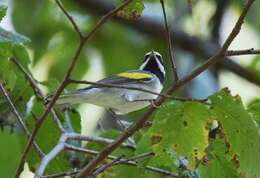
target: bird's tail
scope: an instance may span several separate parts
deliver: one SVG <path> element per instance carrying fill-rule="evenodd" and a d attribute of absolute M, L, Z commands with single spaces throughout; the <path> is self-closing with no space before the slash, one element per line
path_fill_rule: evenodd
<path fill-rule="evenodd" d="M 56 100 L 55 105 L 69 105 L 78 104 L 83 102 L 83 97 L 81 92 L 77 91 L 73 92 L 72 92 L 60 95 L 58 99 Z M 50 102 L 53 97 L 53 95 L 49 95 L 46 99 L 47 104 L 49 102 Z"/>

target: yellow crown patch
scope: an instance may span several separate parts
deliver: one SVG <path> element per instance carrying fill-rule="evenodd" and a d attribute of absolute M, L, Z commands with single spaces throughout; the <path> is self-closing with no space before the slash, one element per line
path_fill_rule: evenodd
<path fill-rule="evenodd" d="M 146 73 L 136 72 L 125 72 L 117 74 L 117 76 L 122 77 L 128 78 L 131 79 L 143 79 L 150 78 L 153 76 L 151 75 Z"/>

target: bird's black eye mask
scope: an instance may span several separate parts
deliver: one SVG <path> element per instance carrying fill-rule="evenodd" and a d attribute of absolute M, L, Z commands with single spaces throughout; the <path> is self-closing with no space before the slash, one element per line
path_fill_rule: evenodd
<path fill-rule="evenodd" d="M 145 62 L 146 62 L 150 56 L 150 59 L 156 60 L 153 55 L 152 57 L 150 54 L 149 54 L 145 55 L 144 63 Z M 157 55 L 155 55 L 157 59 L 158 59 L 162 66 L 163 65 L 164 67 L 162 56 L 155 54 Z"/>

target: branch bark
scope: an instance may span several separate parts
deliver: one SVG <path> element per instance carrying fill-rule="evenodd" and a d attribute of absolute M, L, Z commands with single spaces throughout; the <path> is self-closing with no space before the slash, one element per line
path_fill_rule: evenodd
<path fill-rule="evenodd" d="M 52 150 L 47 154 L 43 156 L 39 165 L 35 173 L 35 177 L 38 178 L 42 178 L 43 174 L 49 163 L 52 160 L 62 151 L 64 150 L 68 150 L 82 153 L 94 155 L 98 155 L 100 153 L 97 151 L 91 150 L 83 148 L 72 146 L 74 145 L 70 145 L 65 141 L 72 140 L 76 140 L 92 142 L 97 142 L 110 144 L 115 140 L 101 137 L 97 137 L 85 136 L 80 134 L 70 133 L 63 133 L 60 138 L 58 142 Z M 116 162 L 116 164 L 122 164 L 133 165 L 137 166 L 137 162 L 134 162 L 135 160 L 144 158 L 153 155 L 153 153 L 149 152 L 151 153 L 147 153 L 127 159 L 120 159 L 122 160 Z M 168 172 L 168 174 L 175 174 L 155 167 L 151 167 L 147 169 L 150 170 L 156 170 L 158 171 L 154 171 L 159 173 L 162 172 Z M 124 148 L 129 148 L 135 150 L 135 147 L 131 145 L 126 143 L 122 143 L 120 146 Z M 117 159 L 117 157 L 109 155 L 108 156 L 107 158 L 112 160 Z M 96 172 L 96 174 L 100 173 L 101 172 Z M 55 178 L 58 175 L 54 175 Z M 47 176 L 45 177 L 49 177 L 51 176 Z"/>
<path fill-rule="evenodd" d="M 27 72 L 24 68 L 15 58 L 11 58 L 10 60 L 12 61 L 25 77 L 26 79 L 29 83 L 34 92 L 36 97 L 40 98 L 42 101 L 44 105 L 45 102 L 45 98 L 44 94 L 40 88 L 39 88 L 37 83 L 34 79 L 29 72 Z M 64 133 L 65 131 L 54 109 L 52 109 L 50 110 L 52 118 L 54 122 L 59 129 L 61 133 Z M 44 107 L 46 108 L 45 104 Z"/>
<path fill-rule="evenodd" d="M 30 138 L 31 134 L 29 130 L 24 122 L 24 120 L 16 108 L 14 104 L 9 96 L 7 91 L 5 89 L 2 83 L 0 83 L 0 89 L 3 95 L 6 99 L 11 108 L 13 113 L 17 119 L 18 123 L 22 126 L 22 128 L 24 131 L 27 137 Z M 44 157 L 45 154 L 43 152 L 39 146 L 35 141 L 33 141 L 33 145 L 40 158 Z"/>
<path fill-rule="evenodd" d="M 119 11 L 129 4 L 132 0 L 128 0 L 123 3 L 123 4 L 109 12 L 98 21 L 91 31 L 82 38 L 80 38 L 80 43 L 72 59 L 67 71 L 61 84 L 58 88 L 53 97 L 51 101 L 50 101 L 43 114 L 36 122 L 32 130 L 32 134 L 27 143 L 21 158 L 19 162 L 19 164 L 15 174 L 14 178 L 19 178 L 20 175 L 22 171 L 28 154 L 32 145 L 33 141 L 35 138 L 43 122 L 47 116 L 54 105 L 59 96 L 62 92 L 69 82 L 70 77 L 73 70 L 75 66 L 83 47 L 90 37 L 105 23 L 113 16 Z M 72 20 L 73 22 L 73 19 L 69 19 Z"/>
<path fill-rule="evenodd" d="M 216 8 L 215 12 L 212 18 L 211 17 L 212 27 L 211 34 L 212 39 L 214 42 L 218 42 L 219 41 L 220 31 L 221 25 L 225 11 L 230 1 L 231 0 L 215 0 Z"/>
<path fill-rule="evenodd" d="M 144 159 L 150 156 L 153 156 L 154 154 L 150 152 L 148 153 L 146 153 L 125 159 L 121 159 L 114 163 L 114 165 L 122 164 L 132 166 L 138 166 L 137 162 L 135 161 L 142 159 Z M 151 166 L 150 167 L 149 165 L 144 168 L 148 171 L 149 171 L 162 175 L 175 178 L 175 177 L 179 176 L 177 174 L 166 170 Z M 99 154 L 99 152 L 97 151 L 83 148 L 79 148 L 68 144 L 65 144 L 65 149 L 68 150 L 86 154 L 89 154 L 95 156 Z M 54 178 L 67 176 L 71 176 L 76 174 L 81 171 L 79 170 L 75 170 L 77 171 L 72 171 L 54 174 L 52 175 L 42 176 L 42 178 Z M 119 157 L 111 156 L 113 155 L 108 155 L 107 159 L 114 160 L 118 158 Z"/>
<path fill-rule="evenodd" d="M 251 49 L 239 50 L 230 50 L 226 52 L 226 56 L 236 56 L 245 55 L 260 54 L 260 50 L 256 50 L 253 48 L 249 48 Z"/>
<path fill-rule="evenodd" d="M 168 48 L 169 62 L 171 66 L 172 80 L 172 82 L 174 82 L 178 81 L 179 78 L 178 77 L 177 69 L 174 61 L 173 54 L 172 42 L 171 37 L 171 33 L 170 33 L 168 24 L 167 17 L 165 9 L 164 0 L 160 0 L 160 1 L 162 8 L 164 20 L 165 29 L 166 35 L 166 39 Z"/>
<path fill-rule="evenodd" d="M 174 85 L 170 86 L 170 88 L 165 92 L 168 94 L 172 94 L 173 91 L 184 85 L 191 80 L 207 69 L 210 66 L 221 60 L 224 57 L 229 46 L 234 39 L 236 37 L 240 30 L 245 17 L 254 0 L 248 0 L 244 8 L 231 33 L 230 33 L 223 46 L 218 52 L 217 54 L 210 58 L 204 63 L 193 71 L 187 76 L 180 80 Z M 115 140 L 115 141 L 102 150 L 99 155 L 98 155 L 86 165 L 83 169 L 76 177 L 77 178 L 83 178 L 88 177 L 99 164 L 122 143 L 129 137 L 135 133 L 136 131 L 140 129 L 149 118 L 150 116 L 156 109 L 154 106 L 150 106 L 147 112 L 146 111 L 142 117 L 141 117 Z M 161 97 L 157 100 L 156 105 L 160 105 L 165 101 L 165 97 Z"/>
<path fill-rule="evenodd" d="M 200 56 L 206 59 L 216 54 L 220 50 L 220 46 L 217 45 L 210 40 L 203 40 L 196 36 L 192 36 L 181 30 L 173 26 L 171 33 L 171 35 L 174 40 L 172 41 L 175 46 L 195 55 Z M 164 39 L 163 38 L 162 34 L 164 34 L 164 27 L 160 21 L 154 19 L 154 18 L 142 16 L 138 21 L 130 21 L 117 17 L 112 18 L 118 22 L 128 26 L 149 36 L 152 38 Z M 226 59 L 221 61 L 218 64 L 221 68 L 232 72 L 247 80 L 248 81 L 260 86 L 260 78 L 250 71 L 244 68 L 240 65 L 228 58 L 224 58 Z M 106 13 L 115 7 L 108 1 L 102 0 L 78 0 L 74 2 L 79 4 L 82 8 L 86 10 L 86 12 L 95 15 L 101 15 Z"/>
<path fill-rule="evenodd" d="M 101 87 L 114 88 L 118 88 L 132 90 L 141 91 L 147 93 L 153 94 L 155 95 L 164 97 L 168 99 L 183 101 L 193 101 L 204 102 L 208 99 L 204 99 L 200 100 L 190 98 L 176 97 L 174 96 L 161 93 L 159 93 L 144 89 L 135 87 L 130 87 L 122 85 L 114 84 L 113 84 L 94 82 L 83 80 L 85 81 L 79 80 L 75 80 L 71 79 L 70 81 L 71 83 L 80 84 L 89 84 L 95 86 Z"/>

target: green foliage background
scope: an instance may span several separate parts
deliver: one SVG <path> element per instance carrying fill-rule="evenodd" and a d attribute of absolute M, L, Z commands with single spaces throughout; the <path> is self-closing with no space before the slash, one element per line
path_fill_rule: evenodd
<path fill-rule="evenodd" d="M 133 136 L 138 145 L 135 151 L 119 148 L 112 154 L 119 157 L 122 153 L 128 157 L 148 152 L 152 152 L 156 155 L 139 161 L 137 167 L 122 165 L 115 166 L 99 176 L 104 178 L 115 177 L 119 178 L 126 177 L 140 177 L 144 178 L 163 177 L 159 174 L 146 171 L 145 166 L 153 166 L 177 173 L 181 176 L 208 178 L 260 178 L 260 146 L 259 139 L 260 107 L 259 96 L 246 107 L 238 96 L 232 96 L 227 89 L 222 89 L 209 97 L 208 103 L 171 101 L 167 102 L 157 110 L 152 119 L 153 125 L 149 128 L 143 129 Z M 43 112 L 43 103 L 34 97 L 34 93 L 24 76 L 9 58 L 14 57 L 28 72 L 42 61 L 49 66 L 46 81 L 40 81 L 41 85 L 52 93 L 60 83 L 75 51 L 79 43 L 77 35 L 66 18 L 61 12 L 53 1 L 47 0 L 43 1 L 39 0 L 13 0 L 12 21 L 17 33 L 0 28 L 0 82 L 4 84 L 17 108 L 24 118 L 30 130 L 35 122 L 34 114 L 38 118 Z M 83 49 L 78 63 L 72 77 L 80 80 L 89 69 L 90 52 L 97 51 L 102 56 L 106 75 L 108 75 L 135 68 L 143 61 L 142 56 L 151 49 L 155 49 L 167 57 L 166 42 L 149 37 L 114 21 L 110 21 L 103 27 L 99 31 Z M 0 177 L 12 177 L 18 161 L 27 140 L 5 101 L 1 98 L 0 103 L 0 110 L 1 122 L 4 122 L 4 128 L 0 135 L 1 146 L 0 159 Z M 49 115 L 41 128 L 36 140 L 46 154 L 59 140 L 59 133 Z M 63 1 L 66 8 L 75 19 L 80 28 L 84 31 L 88 31 L 96 24 L 98 17 L 87 15 L 82 7 L 78 6 L 75 2 L 68 0 Z M 80 160 L 82 165 L 92 157 L 75 155 L 68 152 L 59 155 L 48 167 L 46 174 L 56 173 L 73 169 L 72 157 Z M 141 16 L 144 8 L 144 0 L 135 0 L 132 4 L 122 11 L 118 15 L 129 20 L 133 20 Z M 248 17 L 248 24 L 259 33 L 259 21 L 254 20 L 259 16 L 260 3 L 257 1 Z M 59 116 L 66 126 L 65 117 L 69 117 L 75 131 L 79 133 L 81 129 L 79 113 L 72 113 L 65 115 L 59 112 Z M 218 121 L 220 130 L 215 139 L 207 137 L 213 120 Z M 28 162 L 31 172 L 35 170 L 39 163 L 39 159 L 33 150 L 29 157 Z M 259 55 L 247 67 L 259 77 Z M 86 144 L 86 148 L 101 150 L 105 144 Z M 120 134 L 115 131 L 109 131 L 101 136 L 115 138 Z M 5 16 L 7 8 L 6 6 L 0 6 L 0 20 Z M 241 7 L 242 1 L 231 2 L 233 8 Z M 174 7 L 174 2 L 166 2 L 167 8 Z M 143 111 L 128 116 L 134 119 Z M 75 84 L 65 89 L 69 90 L 75 89 Z M 14 133 L 10 134 L 9 128 L 14 126 Z M 149 1 L 148 3 L 158 5 L 158 1 Z M 184 159 L 187 163 L 186 168 L 182 169 Z M 117 6 L 121 1 L 114 0 Z M 187 14 L 183 19 L 191 17 Z M 30 100 L 31 106 L 27 105 Z"/>

